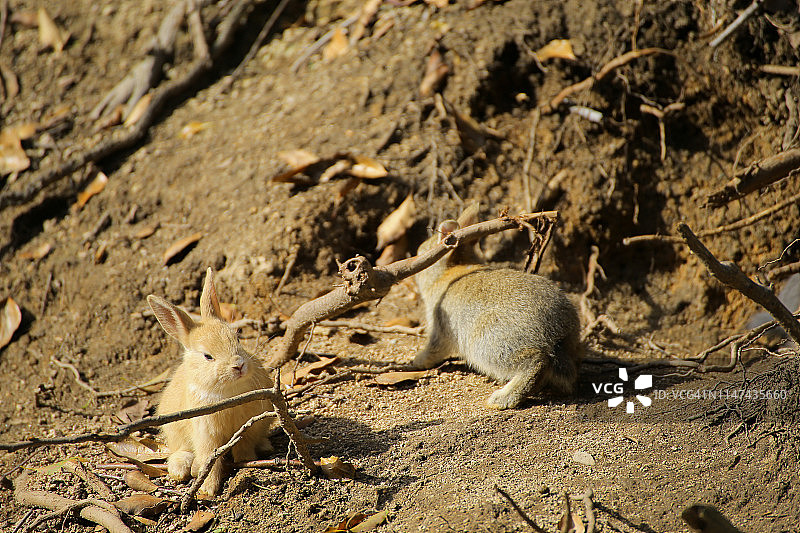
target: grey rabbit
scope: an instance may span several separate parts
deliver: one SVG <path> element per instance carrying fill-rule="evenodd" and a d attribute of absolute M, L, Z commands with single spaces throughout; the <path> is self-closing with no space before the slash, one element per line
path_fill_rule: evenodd
<path fill-rule="evenodd" d="M 428 336 L 427 343 L 414 359 L 412 366 L 429 369 L 451 357 L 462 359 L 475 370 L 507 384 L 487 398 L 487 406 L 498 409 L 515 408 L 526 397 L 550 386 L 563 393 L 571 393 L 584 352 L 580 337 L 580 320 L 575 306 L 553 282 L 543 277 L 507 268 L 497 268 L 483 264 L 475 245 L 463 245 L 451 251 L 430 267 L 418 273 L 415 277 L 425 308 Z M 453 231 L 477 221 L 477 204 L 466 209 L 457 220 L 447 220 L 439 225 L 439 232 L 420 245 L 418 253 L 426 252 Z"/>

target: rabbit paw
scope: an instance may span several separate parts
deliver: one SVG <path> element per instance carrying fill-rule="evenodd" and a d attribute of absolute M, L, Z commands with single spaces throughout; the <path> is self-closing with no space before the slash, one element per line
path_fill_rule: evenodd
<path fill-rule="evenodd" d="M 172 453 L 168 458 L 167 462 L 168 472 L 170 477 L 178 481 L 185 481 L 190 477 L 193 461 L 194 463 L 194 453 L 184 450 Z"/>
<path fill-rule="evenodd" d="M 513 408 L 519 405 L 522 398 L 516 393 L 507 391 L 503 388 L 496 391 L 490 395 L 486 402 L 487 406 L 491 408 L 501 410 Z"/>

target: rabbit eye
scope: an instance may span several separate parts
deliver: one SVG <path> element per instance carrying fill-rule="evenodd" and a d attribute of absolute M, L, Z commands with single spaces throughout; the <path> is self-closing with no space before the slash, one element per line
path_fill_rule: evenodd
<path fill-rule="evenodd" d="M 205 359 L 210 361 L 214 360 L 213 356 L 207 353 L 203 353 Z"/>

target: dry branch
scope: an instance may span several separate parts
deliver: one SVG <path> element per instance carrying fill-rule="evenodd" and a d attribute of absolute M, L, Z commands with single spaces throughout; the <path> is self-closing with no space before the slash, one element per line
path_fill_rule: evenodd
<path fill-rule="evenodd" d="M 595 74 L 579 82 L 562 89 L 557 95 L 541 108 L 543 113 L 551 113 L 568 97 L 573 94 L 584 90 L 589 89 L 615 69 L 626 64 L 635 59 L 645 56 L 656 54 L 671 54 L 674 52 L 659 48 L 644 48 L 646 49 L 633 50 L 616 57 L 607 63 Z"/>
<path fill-rule="evenodd" d="M 787 309 L 773 293 L 765 287 L 754 282 L 749 278 L 732 262 L 720 263 L 702 243 L 686 224 L 680 223 L 677 229 L 689 247 L 720 282 L 740 292 L 745 296 L 760 305 L 772 315 L 792 338 L 800 345 L 800 324 L 793 316 L 791 311 Z"/>
<path fill-rule="evenodd" d="M 472 242 L 488 235 L 509 229 L 524 227 L 525 222 L 543 218 L 557 220 L 557 211 L 522 214 L 515 217 L 503 216 L 499 218 L 465 227 L 450 234 L 441 243 L 422 255 L 409 258 L 384 266 L 373 267 L 365 258 L 358 256 L 341 264 L 339 272 L 343 279 L 344 283 L 328 293 L 301 306 L 285 324 L 286 331 L 282 339 L 271 351 L 267 365 L 272 368 L 278 368 L 293 358 L 307 329 L 311 324 L 335 317 L 360 303 L 385 297 L 394 284 L 430 266 L 460 243 Z"/>
<path fill-rule="evenodd" d="M 15 190 L 9 190 L 0 194 L 0 211 L 10 206 L 23 204 L 30 201 L 44 189 L 87 164 L 104 159 L 119 152 L 133 147 L 142 140 L 166 104 L 171 100 L 197 86 L 204 76 L 211 72 L 214 64 L 231 45 L 239 22 L 252 0 L 240 0 L 218 26 L 217 37 L 211 49 L 211 58 L 198 57 L 190 65 L 184 76 L 169 82 L 153 92 L 152 100 L 143 115 L 132 127 L 118 131 L 88 149 L 80 151 L 59 164 L 36 173 L 27 180 L 17 180 L 24 183 Z"/>
<path fill-rule="evenodd" d="M 80 509 L 79 515 L 83 518 L 102 526 L 112 533 L 132 533 L 109 504 L 98 500 L 78 501 L 66 498 L 51 492 L 27 489 L 28 473 L 23 473 L 14 480 L 14 498 L 20 505 L 39 507 L 60 513 Z"/>
<path fill-rule="evenodd" d="M 739 198 L 779 180 L 791 175 L 800 168 L 800 149 L 790 149 L 753 164 L 739 173 L 721 188 L 709 194 L 706 201 L 706 205 L 714 208 L 720 207 L 731 201 Z"/>
<path fill-rule="evenodd" d="M 512 507 L 529 526 L 537 533 L 547 533 L 547 531 L 542 528 L 522 510 L 519 506 L 508 493 L 499 487 L 500 486 L 495 485 L 495 490 L 502 496 L 507 500 Z"/>
<path fill-rule="evenodd" d="M 775 279 L 779 279 L 790 275 L 795 273 L 800 272 L 800 262 L 795 262 L 770 270 L 769 274 L 771 278 Z"/>
<path fill-rule="evenodd" d="M 777 212 L 787 207 L 797 204 L 800 200 L 800 192 L 760 212 L 740 220 L 715 228 L 698 232 L 696 236 L 700 238 L 718 235 L 725 232 L 733 231 L 752 224 Z M 641 235 L 624 238 L 622 242 L 625 246 L 643 242 L 656 241 L 670 243 L 680 243 L 685 242 L 679 237 L 675 236 L 651 234 L 652 235 Z"/>

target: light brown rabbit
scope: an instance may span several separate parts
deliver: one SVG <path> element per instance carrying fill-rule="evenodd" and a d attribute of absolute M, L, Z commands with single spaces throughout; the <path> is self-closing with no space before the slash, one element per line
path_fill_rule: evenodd
<path fill-rule="evenodd" d="M 253 390 L 271 387 L 272 383 L 263 365 L 242 347 L 233 329 L 221 319 L 219 303 L 213 280 L 213 270 L 208 268 L 200 301 L 202 319 L 197 323 L 182 309 L 154 295 L 147 296 L 147 301 L 164 330 L 183 346 L 183 359 L 163 393 L 157 411 L 161 415 L 210 404 Z M 196 475 L 216 448 L 226 443 L 241 426 L 253 416 L 273 409 L 270 401 L 255 401 L 207 415 L 166 424 L 163 428 L 167 446 L 171 453 L 168 459 L 168 474 L 181 482 Z M 256 459 L 257 452 L 268 452 L 273 450 L 266 433 L 274 419 L 267 418 L 252 426 L 232 451 L 234 462 Z M 210 473 L 199 490 L 210 495 L 218 494 L 224 479 L 224 467 L 221 461 L 216 461 Z"/>
<path fill-rule="evenodd" d="M 580 322 L 575 306 L 553 282 L 543 277 L 506 268 L 484 266 L 474 244 L 456 248 L 430 267 L 415 276 L 425 307 L 428 335 L 427 343 L 414 359 L 413 366 L 420 368 L 431 368 L 451 357 L 460 358 L 477 371 L 508 384 L 491 394 L 486 403 L 489 407 L 503 409 L 516 407 L 527 395 L 537 393 L 549 385 L 564 393 L 571 392 L 577 377 L 577 370 L 583 355 L 583 347 L 580 341 Z M 421 244 L 418 253 L 423 253 L 459 227 L 477 222 L 477 205 L 464 210 L 458 221 L 447 220 L 439 226 L 439 233 Z"/>

